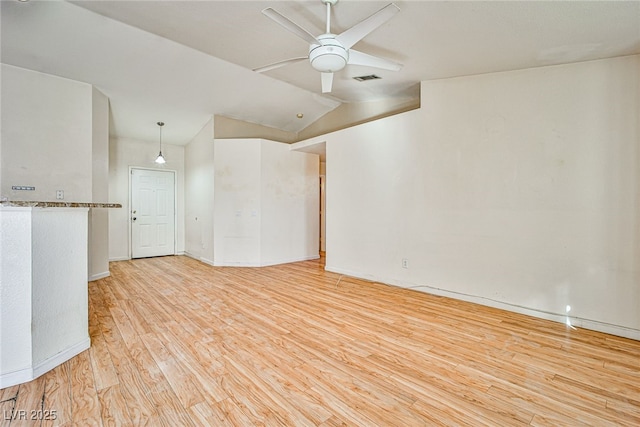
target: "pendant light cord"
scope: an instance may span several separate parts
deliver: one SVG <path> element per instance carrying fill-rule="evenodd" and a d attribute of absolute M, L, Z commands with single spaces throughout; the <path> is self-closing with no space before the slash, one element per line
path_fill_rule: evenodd
<path fill-rule="evenodd" d="M 164 164 L 166 161 L 162 153 L 162 127 L 164 126 L 164 122 L 157 122 L 157 124 L 160 128 L 159 148 L 159 152 L 158 157 L 157 157 L 155 162 L 159 164 Z"/>
<path fill-rule="evenodd" d="M 157 124 L 160 128 L 159 148 L 160 155 L 162 155 L 162 127 L 164 126 L 164 122 L 157 122 Z"/>

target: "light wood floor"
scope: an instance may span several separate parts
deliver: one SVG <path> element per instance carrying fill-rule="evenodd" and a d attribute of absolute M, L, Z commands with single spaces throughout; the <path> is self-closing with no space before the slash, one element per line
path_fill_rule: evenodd
<path fill-rule="evenodd" d="M 354 279 L 323 271 L 322 262 L 313 261 L 256 269 L 211 267 L 186 257 L 167 257 L 111 263 L 112 276 L 89 284 L 91 349 L 29 383 L 0 390 L 2 425 L 106 425 L 302 426 L 539 425 L 640 426 L 640 342 L 583 330 L 570 330 L 564 325 L 409 290 Z M 55 411 L 57 419 L 31 422 L 7 420 L 12 411 Z"/>

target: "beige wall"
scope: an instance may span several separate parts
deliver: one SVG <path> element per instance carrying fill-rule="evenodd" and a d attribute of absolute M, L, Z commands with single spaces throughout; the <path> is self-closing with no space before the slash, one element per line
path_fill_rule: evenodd
<path fill-rule="evenodd" d="M 293 132 L 289 132 L 261 125 L 240 120 L 218 115 L 214 117 L 215 138 L 218 139 L 242 139 L 256 138 L 267 139 L 282 142 L 291 143 L 297 140 L 297 134 Z"/>
<path fill-rule="evenodd" d="M 420 98 L 407 97 L 405 98 L 393 98 L 381 100 L 365 102 L 344 103 L 335 109 L 326 114 L 318 120 L 297 134 L 297 141 L 305 140 L 317 136 L 349 127 L 376 120 L 393 115 L 416 109 L 420 107 Z"/>
<path fill-rule="evenodd" d="M 411 97 L 404 97 L 365 102 L 344 103 L 339 106 L 299 132 L 289 132 L 239 120 L 217 115 L 214 119 L 215 135 L 216 139 L 249 138 L 265 139 L 287 143 L 293 143 L 313 137 L 349 127 L 419 108 L 420 104 L 420 97 Z"/>

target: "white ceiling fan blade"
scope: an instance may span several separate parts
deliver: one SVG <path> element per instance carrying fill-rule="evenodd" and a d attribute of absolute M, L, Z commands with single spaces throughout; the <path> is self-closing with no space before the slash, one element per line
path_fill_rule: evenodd
<path fill-rule="evenodd" d="M 301 27 L 278 12 L 271 8 L 266 8 L 261 12 L 265 15 L 270 18 L 283 27 L 294 34 L 311 44 L 318 44 L 316 37 Z"/>
<path fill-rule="evenodd" d="M 349 53 L 349 57 L 348 64 L 353 65 L 358 65 L 394 71 L 399 71 L 404 65 L 387 59 L 386 59 L 367 54 L 350 48 Z"/>
<path fill-rule="evenodd" d="M 253 71 L 260 73 L 266 72 L 275 69 L 291 64 L 304 60 L 308 60 L 308 56 L 304 57 L 301 57 L 293 58 L 281 61 L 264 66 L 257 68 L 253 69 Z"/>
<path fill-rule="evenodd" d="M 329 72 L 323 72 L 321 73 L 322 93 L 330 93 L 332 89 L 333 73 Z"/>
<path fill-rule="evenodd" d="M 394 16 L 400 9 L 394 3 L 390 3 L 379 11 L 337 36 L 336 39 L 347 49 L 354 45 L 368 34 L 383 24 Z"/>

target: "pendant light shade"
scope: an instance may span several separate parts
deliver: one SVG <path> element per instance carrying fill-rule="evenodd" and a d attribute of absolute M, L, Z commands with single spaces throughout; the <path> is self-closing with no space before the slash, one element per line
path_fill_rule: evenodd
<path fill-rule="evenodd" d="M 162 127 L 164 126 L 164 122 L 157 122 L 158 127 L 159 125 L 160 130 L 159 149 L 159 153 L 156 159 L 155 158 L 155 163 L 159 164 L 163 164 L 167 162 L 166 161 L 162 153 Z"/>

